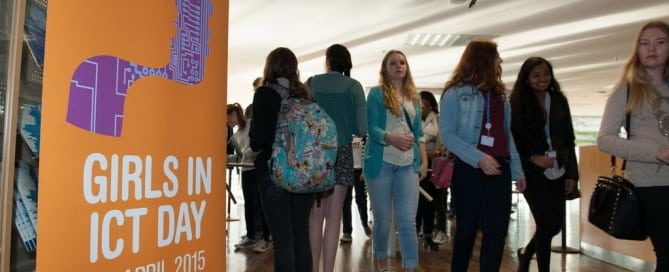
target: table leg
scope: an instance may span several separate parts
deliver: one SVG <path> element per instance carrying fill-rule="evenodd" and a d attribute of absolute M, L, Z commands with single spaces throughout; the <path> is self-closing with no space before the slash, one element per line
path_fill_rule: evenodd
<path fill-rule="evenodd" d="M 231 189 L 232 179 L 232 172 L 233 168 L 229 168 L 228 175 L 228 183 L 226 184 L 226 188 L 228 196 L 227 203 L 227 216 L 226 221 L 239 221 L 239 218 L 235 218 L 231 217 L 231 200 L 234 204 L 238 204 L 233 194 Z"/>

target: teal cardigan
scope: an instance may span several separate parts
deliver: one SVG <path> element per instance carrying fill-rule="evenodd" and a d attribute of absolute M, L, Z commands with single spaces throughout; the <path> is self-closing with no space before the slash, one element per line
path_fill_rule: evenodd
<path fill-rule="evenodd" d="M 379 85 L 370 89 L 367 98 L 367 116 L 368 138 L 365 145 L 365 152 L 363 170 L 363 174 L 366 179 L 372 179 L 378 177 L 383 161 L 383 154 L 386 144 L 384 138 L 386 121 L 387 109 L 384 104 L 383 97 L 383 90 Z M 413 102 L 416 114 L 412 122 L 414 138 L 416 140 L 413 145 L 414 159 L 413 164 L 414 170 L 417 174 L 420 170 L 421 157 L 417 141 L 423 137 L 421 114 L 421 108 L 419 103 Z"/>

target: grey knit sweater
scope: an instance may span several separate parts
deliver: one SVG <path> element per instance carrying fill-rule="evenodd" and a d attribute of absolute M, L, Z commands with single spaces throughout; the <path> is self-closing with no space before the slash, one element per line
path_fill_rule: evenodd
<path fill-rule="evenodd" d="M 628 140 L 619 136 L 620 129 L 624 124 L 626 115 L 627 87 L 624 83 L 608 99 L 600 127 L 597 143 L 599 149 L 605 152 L 627 160 L 627 178 L 638 187 L 659 186 L 669 186 L 669 166 L 657 160 L 656 153 L 660 145 L 669 145 L 669 139 L 659 132 L 656 118 L 649 103 L 645 101 L 641 112 L 631 114 L 630 139 Z M 658 91 L 663 95 L 669 95 L 669 90 L 665 87 Z"/>

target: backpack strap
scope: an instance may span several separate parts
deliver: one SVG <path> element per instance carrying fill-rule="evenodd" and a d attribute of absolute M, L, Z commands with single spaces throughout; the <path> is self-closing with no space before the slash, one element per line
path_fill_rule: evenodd
<path fill-rule="evenodd" d="M 285 88 L 282 86 L 278 84 L 274 83 L 267 83 L 266 86 L 272 89 L 277 92 L 277 94 L 283 99 L 281 100 L 285 100 L 290 97 L 290 90 Z"/>

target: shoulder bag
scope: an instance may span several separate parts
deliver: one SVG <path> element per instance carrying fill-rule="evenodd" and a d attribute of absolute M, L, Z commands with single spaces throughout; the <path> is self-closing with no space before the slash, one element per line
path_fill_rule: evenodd
<path fill-rule="evenodd" d="M 449 152 L 445 152 L 444 155 L 433 158 L 431 167 L 432 171 L 432 175 L 429 180 L 438 188 L 447 188 L 451 186 L 452 182 L 452 178 L 454 166 L 454 162 L 452 156 L 449 156 Z"/>
<path fill-rule="evenodd" d="M 612 177 L 604 176 L 599 176 L 590 201 L 588 219 L 590 223 L 601 229 L 610 235 L 618 239 L 635 240 L 645 240 L 647 236 L 643 222 L 643 214 L 640 199 L 635 189 L 634 185 L 622 176 L 614 174 Z"/>
<path fill-rule="evenodd" d="M 612 176 L 599 176 L 590 201 L 588 218 L 589 222 L 614 237 L 619 239 L 634 240 L 645 240 L 647 236 L 643 222 L 643 212 L 640 199 L 633 184 L 623 176 L 615 174 L 615 156 L 611 156 L 611 162 Z M 626 117 L 625 128 L 629 139 L 630 114 L 628 113 Z M 626 165 L 626 161 L 624 161 L 620 170 L 624 173 Z"/>

